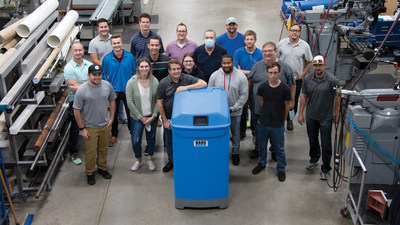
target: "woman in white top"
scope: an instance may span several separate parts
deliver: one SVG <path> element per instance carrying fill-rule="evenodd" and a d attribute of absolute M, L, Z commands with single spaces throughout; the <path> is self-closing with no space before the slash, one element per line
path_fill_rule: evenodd
<path fill-rule="evenodd" d="M 156 167 L 152 160 L 155 147 L 156 131 L 157 126 L 158 110 L 156 98 L 156 94 L 159 83 L 157 79 L 152 74 L 152 67 L 148 58 L 140 58 L 137 63 L 137 71 L 135 76 L 134 76 L 128 81 L 126 89 L 126 96 L 131 119 L 131 133 L 132 143 L 136 161 L 130 170 L 137 171 L 142 164 L 142 155 L 141 142 L 144 128 L 146 132 L 146 138 L 148 149 L 148 158 L 147 163 L 150 170 L 154 171 Z"/>

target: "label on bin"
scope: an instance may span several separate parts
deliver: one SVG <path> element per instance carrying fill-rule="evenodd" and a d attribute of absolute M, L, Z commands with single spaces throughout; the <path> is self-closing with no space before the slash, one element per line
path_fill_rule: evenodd
<path fill-rule="evenodd" d="M 208 145 L 208 140 L 194 140 L 194 147 L 207 147 Z"/>

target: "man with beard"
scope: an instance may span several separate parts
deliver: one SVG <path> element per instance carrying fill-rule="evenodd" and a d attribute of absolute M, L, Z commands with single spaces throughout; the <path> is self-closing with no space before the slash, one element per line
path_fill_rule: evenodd
<path fill-rule="evenodd" d="M 222 46 L 227 50 L 227 54 L 229 54 L 232 56 L 234 56 L 235 51 L 240 48 L 245 46 L 244 39 L 244 37 L 242 33 L 237 32 L 238 24 L 236 18 L 232 17 L 229 17 L 226 21 L 226 25 L 227 32 L 217 37 L 216 43 Z"/>
<path fill-rule="evenodd" d="M 234 65 L 232 55 L 227 54 L 222 57 L 221 68 L 213 73 L 210 78 L 208 85 L 210 87 L 218 87 L 223 88 L 227 92 L 229 107 L 231 122 L 230 128 L 232 135 L 232 161 L 233 165 L 238 165 L 240 161 L 239 153 L 240 145 L 240 121 L 241 117 L 242 109 L 248 98 L 248 83 L 245 75 L 240 71 L 233 66 Z"/>
<path fill-rule="evenodd" d="M 326 71 L 326 62 L 324 56 L 318 55 L 312 60 L 314 73 L 308 75 L 303 79 L 302 94 L 300 98 L 300 105 L 298 119 L 299 124 L 303 125 L 304 121 L 306 122 L 310 148 L 309 150 L 310 160 L 306 165 L 306 169 L 311 170 L 318 164 L 319 159 L 321 156 L 321 147 L 322 149 L 322 162 L 320 178 L 322 180 L 328 180 L 330 176 L 329 172 L 331 168 L 332 147 L 331 138 L 333 113 L 334 111 L 335 123 L 337 123 L 339 119 L 340 98 L 336 94 L 335 89 L 339 84 L 338 78 Z M 304 118 L 304 110 L 307 105 L 306 118 Z M 319 140 L 319 132 L 321 135 L 321 145 L 320 147 Z"/>
<path fill-rule="evenodd" d="M 293 77 L 296 83 L 296 90 L 294 100 L 294 112 L 297 113 L 298 101 L 302 85 L 302 80 L 308 72 L 312 64 L 312 54 L 309 45 L 304 41 L 300 39 L 301 31 L 301 26 L 296 23 L 291 25 L 289 32 L 289 37 L 282 40 L 278 43 L 277 48 L 278 49 L 277 54 L 278 58 L 290 66 L 293 72 Z M 287 122 L 287 130 L 293 130 L 293 123 L 290 119 Z"/>

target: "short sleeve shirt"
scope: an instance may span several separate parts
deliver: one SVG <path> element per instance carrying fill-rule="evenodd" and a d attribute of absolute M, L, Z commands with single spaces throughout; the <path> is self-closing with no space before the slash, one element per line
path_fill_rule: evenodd
<path fill-rule="evenodd" d="M 107 40 L 105 40 L 101 39 L 99 35 L 90 41 L 89 46 L 88 53 L 91 54 L 96 53 L 98 56 L 99 61 L 102 61 L 105 55 L 106 55 L 112 51 L 113 50 L 110 43 L 111 34 L 110 33 Z"/>
<path fill-rule="evenodd" d="M 88 69 L 92 63 L 84 59 L 83 60 L 82 66 L 78 64 L 72 59 L 71 60 L 64 68 L 64 76 L 65 80 L 73 79 L 77 79 L 77 83 L 81 84 L 85 82 L 89 79 L 88 76 Z M 75 95 L 75 93 L 71 91 L 70 87 L 69 90 L 69 95 L 68 93 L 69 98 L 69 102 L 70 102 L 74 101 Z"/>

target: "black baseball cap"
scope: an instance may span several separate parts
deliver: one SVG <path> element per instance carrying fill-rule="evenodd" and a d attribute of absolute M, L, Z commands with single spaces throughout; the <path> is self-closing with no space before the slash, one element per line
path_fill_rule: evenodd
<path fill-rule="evenodd" d="M 102 73 L 102 69 L 100 65 L 94 64 L 93 64 L 89 67 L 88 72 L 91 74 L 95 74 Z"/>

